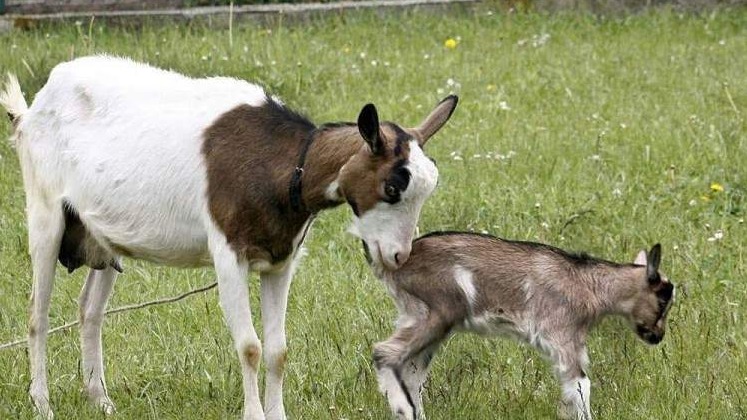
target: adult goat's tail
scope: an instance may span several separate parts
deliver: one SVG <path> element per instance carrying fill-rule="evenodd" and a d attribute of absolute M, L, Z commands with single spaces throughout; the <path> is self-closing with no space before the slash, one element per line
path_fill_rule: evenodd
<path fill-rule="evenodd" d="M 15 125 L 19 120 L 28 110 L 28 106 L 22 92 L 20 85 L 16 76 L 10 73 L 8 73 L 4 90 L 0 92 L 0 103 L 5 109 L 9 117 Z"/>

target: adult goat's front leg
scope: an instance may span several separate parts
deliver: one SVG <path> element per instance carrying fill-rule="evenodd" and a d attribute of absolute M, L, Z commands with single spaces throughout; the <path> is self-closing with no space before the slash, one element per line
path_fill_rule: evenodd
<path fill-rule="evenodd" d="M 211 251 L 218 280 L 218 288 L 220 304 L 227 324 L 231 333 L 240 361 L 244 394 L 244 406 L 243 419 L 248 420 L 264 420 L 264 415 L 259 397 L 258 382 L 258 372 L 261 356 L 261 345 L 253 324 L 249 301 L 247 280 L 248 274 L 248 264 L 244 258 L 233 251 L 222 234 L 214 233 L 210 243 Z"/>
<path fill-rule="evenodd" d="M 115 408 L 108 396 L 104 373 L 102 343 L 102 327 L 106 306 L 114 285 L 117 273 L 111 266 L 101 270 L 91 269 L 83 287 L 79 300 L 79 311 L 82 365 L 82 374 L 85 391 L 90 402 L 98 406 L 107 414 L 113 413 Z"/>
<path fill-rule="evenodd" d="M 267 367 L 264 405 L 267 420 L 286 420 L 283 400 L 283 377 L 287 353 L 286 343 L 285 322 L 288 295 L 294 269 L 295 262 L 291 261 L 280 271 L 261 274 L 261 294 L 262 318 L 264 334 L 264 359 Z"/>

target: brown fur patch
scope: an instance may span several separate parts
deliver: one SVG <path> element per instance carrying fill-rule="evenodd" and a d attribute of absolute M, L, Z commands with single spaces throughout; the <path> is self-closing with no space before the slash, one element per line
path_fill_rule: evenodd
<path fill-rule="evenodd" d="M 289 181 L 299 156 L 302 144 L 315 127 L 312 123 L 268 99 L 265 105 L 258 107 L 242 105 L 220 116 L 205 132 L 203 148 L 207 169 L 209 209 L 216 223 L 222 230 L 235 251 L 249 260 L 257 259 L 274 263 L 282 261 L 289 257 L 292 251 L 292 241 L 310 216 L 309 212 L 294 212 L 290 210 L 289 193 Z"/>
<path fill-rule="evenodd" d="M 259 367 L 259 363 L 261 356 L 261 347 L 257 345 L 248 345 L 243 348 L 241 356 L 246 363 L 253 369 L 256 371 Z"/>
<path fill-rule="evenodd" d="M 273 368 L 278 372 L 282 372 L 284 371 L 287 360 L 287 351 L 285 350 L 281 352 L 275 357 Z"/>
<path fill-rule="evenodd" d="M 235 251 L 249 260 L 257 259 L 277 263 L 289 257 L 292 251 L 292 242 L 312 213 L 341 204 L 325 197 L 326 189 L 337 177 L 344 164 L 345 170 L 340 176 L 340 186 L 348 196 L 360 201 L 360 209 L 365 212 L 384 196 L 382 184 L 398 160 L 408 159 L 409 147 L 406 143 L 399 146 L 399 157 L 392 153 L 398 142 L 403 144 L 403 134 L 412 135 L 388 122 L 381 126 L 389 152 L 384 156 L 373 156 L 361 137 L 355 124 L 334 124 L 316 129 L 312 123 L 268 99 L 267 103 L 258 107 L 242 105 L 223 114 L 205 131 L 203 148 L 208 176 L 208 201 L 211 214 Z M 304 210 L 292 211 L 289 196 L 289 185 L 303 146 L 310 136 L 315 136 L 307 156 L 301 180 Z"/>
<path fill-rule="evenodd" d="M 387 152 L 380 156 L 374 156 L 366 146 L 348 162 L 340 173 L 340 187 L 347 199 L 355 202 L 361 215 L 374 207 L 377 203 L 386 197 L 384 190 L 384 183 L 399 160 L 408 160 L 410 152 L 408 141 L 402 139 L 402 133 L 407 132 L 402 129 L 394 129 L 392 122 L 381 125 L 381 131 Z"/>

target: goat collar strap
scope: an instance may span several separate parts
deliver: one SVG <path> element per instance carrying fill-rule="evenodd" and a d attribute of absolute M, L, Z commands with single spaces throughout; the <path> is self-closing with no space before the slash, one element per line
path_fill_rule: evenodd
<path fill-rule="evenodd" d="M 302 146 L 298 162 L 291 178 L 289 189 L 290 203 L 291 209 L 295 212 L 306 210 L 305 205 L 303 202 L 302 193 L 302 178 L 304 171 L 304 166 L 307 154 L 316 136 L 312 132 L 305 140 Z"/>

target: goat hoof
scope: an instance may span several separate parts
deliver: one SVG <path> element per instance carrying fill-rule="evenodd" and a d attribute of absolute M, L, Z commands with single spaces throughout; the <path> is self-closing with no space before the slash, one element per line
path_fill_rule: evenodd
<path fill-rule="evenodd" d="M 287 420 L 287 418 L 284 412 L 267 412 L 269 413 L 265 413 L 265 419 L 268 420 Z"/>
<path fill-rule="evenodd" d="M 114 403 L 110 400 L 108 396 L 94 393 L 89 393 L 88 400 L 90 403 L 98 408 L 106 415 L 110 415 L 115 413 L 116 409 Z"/>
<path fill-rule="evenodd" d="M 48 396 L 44 395 L 34 395 L 32 392 L 31 396 L 35 409 L 36 413 L 35 418 L 39 419 L 48 420 L 54 420 L 54 415 L 50 405 Z"/>
<path fill-rule="evenodd" d="M 105 415 L 111 415 L 115 413 L 116 409 L 112 401 L 107 397 L 101 399 L 97 402 L 97 406 L 103 411 Z"/>

